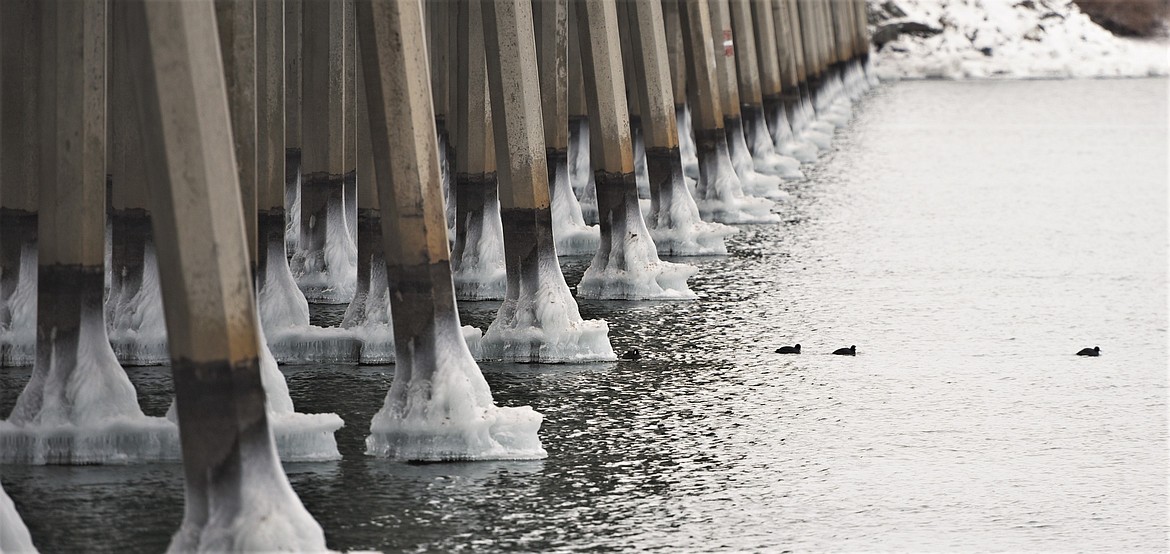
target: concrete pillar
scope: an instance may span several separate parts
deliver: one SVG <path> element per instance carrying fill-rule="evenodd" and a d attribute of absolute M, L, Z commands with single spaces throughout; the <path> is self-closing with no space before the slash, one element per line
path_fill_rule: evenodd
<path fill-rule="evenodd" d="M 658 253 L 686 255 L 726 253 L 722 237 L 731 233 L 731 228 L 702 222 L 684 179 L 676 116 L 676 103 L 674 99 L 662 6 L 660 2 L 620 3 L 618 15 L 629 23 L 621 28 L 625 33 L 622 41 L 630 52 L 632 83 L 642 107 L 642 128 L 652 208 L 649 218 L 649 229 Z"/>
<path fill-rule="evenodd" d="M 498 458 L 538 458 L 547 456 L 536 436 L 542 417 L 530 408 L 501 408 L 494 406 L 490 391 L 460 332 L 452 282 L 442 196 L 436 135 L 420 3 L 415 1 L 381 2 L 358 0 L 358 31 L 370 113 L 371 139 L 381 212 L 383 245 L 390 289 L 396 356 L 395 378 L 382 409 L 374 416 L 366 448 L 370 453 L 394 458 L 428 460 Z"/>
<path fill-rule="evenodd" d="M 0 3 L 0 135 L 0 365 L 31 365 L 35 356 L 35 337 L 37 262 L 37 209 L 40 186 L 40 151 L 38 139 L 41 128 L 37 119 L 42 99 L 39 90 L 38 79 L 43 31 L 39 3 L 34 0 L 15 0 Z"/>
<path fill-rule="evenodd" d="M 457 5 L 459 29 L 456 34 L 458 55 L 464 62 L 458 71 L 456 116 L 462 125 L 457 139 L 454 184 L 456 203 L 456 234 L 452 251 L 452 267 L 457 299 L 466 300 L 505 299 L 507 284 L 505 264 L 504 239 L 497 186 L 495 138 L 493 134 L 493 115 L 489 97 L 484 46 L 484 27 L 480 6 L 476 1 Z"/>
<path fill-rule="evenodd" d="M 801 23 L 800 10 L 797 0 L 776 0 L 785 4 L 787 15 L 787 22 L 786 29 L 789 33 L 789 39 L 792 50 L 799 98 L 788 114 L 795 134 L 801 134 L 806 126 L 816 117 L 812 111 L 810 82 L 811 74 L 810 53 L 811 45 L 805 42 Z"/>
<path fill-rule="evenodd" d="M 299 247 L 292 259 L 292 272 L 309 302 L 340 303 L 351 301 L 356 282 L 356 249 L 350 237 L 346 220 L 344 185 L 347 172 L 345 148 L 347 137 L 345 122 L 345 3 L 341 1 L 303 1 L 303 55 L 302 122 L 304 138 L 302 149 L 302 178 L 300 200 L 301 233 Z"/>
<path fill-rule="evenodd" d="M 110 342 L 120 362 L 129 365 L 149 365 L 165 363 L 170 359 L 167 349 L 161 294 L 149 212 L 150 189 L 141 152 L 141 125 L 133 98 L 133 84 L 130 65 L 132 59 L 126 31 L 127 19 L 124 6 L 115 3 L 111 9 L 110 64 L 108 85 L 110 115 L 108 119 L 110 164 L 109 224 L 111 244 L 108 293 L 106 299 L 106 320 Z"/>
<path fill-rule="evenodd" d="M 755 170 L 768 175 L 792 179 L 803 178 L 796 160 L 778 155 L 768 127 L 764 110 L 759 56 L 756 41 L 756 28 L 758 21 L 754 18 L 750 0 L 732 0 L 728 3 L 734 46 L 734 64 L 728 63 L 728 70 L 734 72 L 738 88 L 744 139 Z M 780 197 L 784 195 L 770 184 L 763 188 L 747 188 L 751 194 Z M 751 182 L 759 183 L 761 179 L 757 178 Z M 772 178 L 771 183 L 779 184 Z"/>
<path fill-rule="evenodd" d="M 533 21 L 531 0 L 483 0 L 479 6 L 471 5 L 471 12 L 483 6 L 483 48 L 486 52 L 487 70 L 497 166 L 507 274 L 506 297 L 483 340 L 484 357 L 520 362 L 600 361 L 617 359 L 607 339 L 608 326 L 602 321 L 583 321 L 558 265 L 553 233 L 548 160 L 550 146 L 545 137 L 545 125 L 561 125 L 560 121 L 544 122 L 542 112 L 541 83 Z M 558 40 L 554 28 L 544 30 L 553 47 Z M 567 141 L 567 131 L 554 130 L 554 140 Z M 557 9 L 551 1 L 541 8 L 545 15 Z M 551 92 L 556 93 L 555 81 Z"/>
<path fill-rule="evenodd" d="M 215 10 L 220 48 L 223 58 L 236 161 L 237 165 L 250 263 L 255 272 L 257 252 L 256 208 L 257 204 L 256 91 L 256 37 L 255 0 L 215 0 Z"/>
<path fill-rule="evenodd" d="M 186 503 L 183 524 L 171 540 L 171 551 L 324 550 L 324 533 L 296 498 L 279 464 L 266 412 L 258 359 L 258 333 L 236 167 L 231 138 L 226 87 L 216 39 L 215 13 L 208 2 L 134 2 L 129 28 L 137 42 L 137 95 L 144 125 L 143 151 L 153 189 L 152 204 L 175 385 L 186 485 Z"/>
<path fill-rule="evenodd" d="M 676 120 L 679 133 L 679 144 L 684 173 L 688 178 L 697 181 L 700 177 L 690 112 L 687 106 L 687 72 L 678 0 L 666 0 L 662 3 L 673 94 Z"/>
<path fill-rule="evenodd" d="M 544 131 L 553 231 L 557 254 L 561 256 L 591 254 L 596 251 L 599 241 L 598 227 L 586 225 L 581 207 L 573 188 L 569 165 L 569 150 L 570 140 L 568 103 L 569 97 L 568 50 L 569 32 L 568 19 L 570 11 L 567 0 L 532 0 L 533 21 L 535 29 Z M 583 104 L 582 92 L 578 91 L 577 100 Z"/>
<path fill-rule="evenodd" d="M 295 111 L 299 118 L 299 110 L 290 110 L 287 102 L 296 96 L 289 90 L 286 72 L 290 65 L 286 56 L 286 48 L 290 42 L 285 33 L 288 20 L 286 6 L 277 1 L 261 0 L 256 5 L 257 69 L 257 146 L 258 158 L 257 181 L 257 244 L 256 291 L 262 325 L 265 330 L 288 327 L 305 327 L 310 323 L 307 301 L 295 284 L 288 262 L 286 239 L 286 195 L 290 174 L 289 165 L 299 163 L 300 149 L 288 148 L 290 113 Z M 298 175 L 293 174 L 291 183 L 296 187 Z M 296 174 L 300 169 L 294 166 L 291 172 Z"/>
<path fill-rule="evenodd" d="M 760 71 L 761 92 L 764 115 L 767 127 L 777 151 L 784 152 L 784 144 L 792 140 L 791 128 L 784 111 L 783 102 L 784 87 L 781 66 L 781 56 L 788 52 L 781 48 L 777 41 L 777 33 L 773 10 L 774 0 L 750 0 L 751 18 L 755 21 L 754 36 L 758 50 L 758 60 Z"/>
<path fill-rule="evenodd" d="M 569 80 L 568 102 L 569 136 L 569 163 L 570 179 L 575 193 L 578 198 L 584 222 L 593 226 L 598 223 L 598 215 L 595 183 L 590 156 L 588 111 L 585 99 L 585 81 L 583 76 L 577 22 L 578 15 L 575 9 L 568 9 L 568 43 L 567 52 Z"/>
<path fill-rule="evenodd" d="M 286 247 L 291 253 L 298 250 L 301 229 L 300 212 L 300 189 L 302 173 L 302 128 L 303 40 L 303 11 L 302 0 L 282 0 L 283 6 L 285 29 L 284 61 L 285 67 L 285 146 L 286 150 L 285 177 L 285 208 L 286 228 L 285 235 Z"/>
<path fill-rule="evenodd" d="M 696 271 L 689 266 L 660 262 L 640 211 L 634 172 L 633 147 L 626 103 L 616 4 L 611 0 L 576 3 L 578 33 L 589 118 L 591 153 L 596 188 L 601 231 L 601 243 L 598 251 L 578 286 L 578 296 L 585 298 L 618 299 L 653 298 L 694 298 L 685 281 Z"/>
<path fill-rule="evenodd" d="M 354 0 L 342 0 L 344 8 L 344 43 L 343 64 L 344 68 L 343 103 L 344 138 L 343 142 L 345 175 L 344 180 L 344 211 L 347 231 L 351 245 L 356 249 L 357 233 L 357 202 L 356 179 L 357 156 L 356 147 L 356 135 L 357 122 L 356 118 L 357 100 L 355 93 L 356 85 L 356 30 Z"/>

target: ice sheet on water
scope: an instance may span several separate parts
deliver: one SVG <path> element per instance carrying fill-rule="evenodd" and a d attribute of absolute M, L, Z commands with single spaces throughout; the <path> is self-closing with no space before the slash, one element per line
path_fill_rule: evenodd
<path fill-rule="evenodd" d="M 28 530 L 16 509 L 14 503 L 0 484 L 0 553 L 36 553 L 37 551 L 33 544 Z"/>
<path fill-rule="evenodd" d="M 11 420 L 0 422 L 0 463 L 41 465 L 48 464 L 63 464 L 74 465 L 124 463 L 150 461 L 179 461 L 180 453 L 178 429 L 175 424 L 162 417 L 138 416 L 116 416 L 75 424 L 71 422 L 48 424 L 13 424 Z"/>
<path fill-rule="evenodd" d="M 383 406 L 371 421 L 371 433 L 366 441 L 368 454 L 402 460 L 435 461 L 497 459 L 539 459 L 547 456 L 537 434 L 543 418 L 530 407 L 499 407 L 494 404 L 489 387 L 467 348 L 458 326 L 458 315 L 452 312 L 438 315 L 429 335 L 421 337 L 417 348 L 412 351 L 411 359 L 399 359 L 394 379 Z"/>

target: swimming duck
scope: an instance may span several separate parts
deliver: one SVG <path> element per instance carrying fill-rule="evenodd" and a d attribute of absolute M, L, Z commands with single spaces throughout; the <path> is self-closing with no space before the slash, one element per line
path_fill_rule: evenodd
<path fill-rule="evenodd" d="M 632 349 L 627 351 L 622 355 L 622 359 L 629 360 L 639 360 L 641 357 L 640 353 L 638 349 Z"/>
<path fill-rule="evenodd" d="M 852 345 L 847 348 L 840 348 L 831 353 L 835 355 L 839 355 L 856 356 L 856 345 Z"/>
<path fill-rule="evenodd" d="M 1092 348 L 1085 348 L 1077 352 L 1077 356 L 1088 356 L 1095 357 L 1099 356 L 1100 350 L 1099 346 L 1096 346 Z"/>
<path fill-rule="evenodd" d="M 781 354 L 800 354 L 801 348 L 801 344 L 796 344 L 793 346 L 783 346 L 777 349 L 775 352 Z"/>

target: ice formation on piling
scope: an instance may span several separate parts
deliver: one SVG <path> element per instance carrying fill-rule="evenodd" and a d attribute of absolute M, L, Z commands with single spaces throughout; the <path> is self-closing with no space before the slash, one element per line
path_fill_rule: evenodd
<path fill-rule="evenodd" d="M 16 286 L 1 308 L 8 311 L 10 317 L 8 325 L 0 327 L 0 367 L 33 365 L 36 354 L 37 264 L 37 251 L 35 242 L 26 242 L 21 246 L 19 267 Z"/>
<path fill-rule="evenodd" d="M 103 312 L 100 306 L 83 306 L 75 345 L 58 345 L 58 348 L 76 348 L 75 364 L 56 358 L 46 360 L 47 366 L 36 366 L 29 382 L 19 396 L 8 420 L 0 422 L 0 462 L 27 464 L 88 464 L 179 459 L 178 429 L 165 418 L 145 416 L 138 405 L 135 390 L 117 360 L 106 336 Z"/>
<path fill-rule="evenodd" d="M 342 419 L 335 413 L 299 413 L 295 411 L 286 381 L 265 341 L 263 328 L 258 326 L 259 340 L 259 365 L 261 381 L 266 395 L 267 414 L 280 458 L 284 462 L 336 460 L 342 458 L 337 449 L 334 432 L 345 425 Z"/>
<path fill-rule="evenodd" d="M 470 213 L 464 223 L 466 229 L 462 240 L 457 239 L 451 254 L 451 261 L 456 297 L 461 300 L 487 300 L 504 298 L 506 290 L 506 274 L 504 258 L 504 242 L 498 193 L 493 176 L 491 184 L 483 187 L 483 208 Z"/>
<path fill-rule="evenodd" d="M 324 249 L 319 252 L 311 252 L 306 250 L 307 245 L 302 243 L 294 255 L 290 264 L 294 278 L 308 300 L 325 303 L 344 303 L 352 299 L 356 285 L 356 246 L 349 235 L 344 198 L 330 198 L 327 206 L 327 222 Z"/>
<path fill-rule="evenodd" d="M 217 476 L 222 479 L 234 479 L 240 484 L 238 496 L 204 482 L 198 483 L 187 482 L 187 508 L 179 529 L 172 537 L 167 552 L 328 552 L 322 528 L 308 512 L 290 485 L 276 454 L 272 434 L 259 431 L 253 427 L 244 430 L 235 446 L 240 460 L 238 474 Z M 193 509 L 191 497 L 207 511 Z"/>
<path fill-rule="evenodd" d="M 676 108 L 675 113 L 679 139 L 679 145 L 684 173 L 686 177 L 694 181 L 699 180 L 699 173 L 697 153 L 694 139 L 689 105 L 684 104 L 681 108 Z"/>
<path fill-rule="evenodd" d="M 298 252 L 299 248 L 301 224 L 300 214 L 302 177 L 298 161 L 295 161 L 296 168 L 291 167 L 287 168 L 285 195 L 285 234 L 286 252 Z M 286 158 L 288 162 L 294 162 Z"/>
<path fill-rule="evenodd" d="M 800 160 L 778 153 L 768 128 L 762 107 L 750 110 L 745 110 L 743 120 L 745 140 L 755 168 L 759 172 L 779 177 L 786 180 L 799 180 L 805 177 L 800 168 Z M 789 196 L 778 189 L 769 188 L 759 192 L 753 191 L 745 191 L 754 195 L 772 198 L 783 198 Z"/>
<path fill-rule="evenodd" d="M 779 221 L 779 216 L 770 212 L 774 202 L 766 199 L 748 196 L 744 194 L 739 177 L 733 168 L 725 137 L 716 137 L 714 148 L 699 153 L 700 177 L 695 184 L 694 194 L 695 202 L 703 220 L 731 224 L 754 223 L 769 223 Z"/>
<path fill-rule="evenodd" d="M 589 225 L 599 224 L 595 180 L 591 165 L 590 150 L 590 143 L 588 123 L 587 118 L 572 118 L 569 127 L 570 133 L 568 151 L 568 165 L 572 187 L 579 201 L 579 205 L 584 222 Z"/>
<path fill-rule="evenodd" d="M 780 177 L 770 174 L 763 173 L 757 170 L 744 136 L 743 121 L 739 118 L 725 118 L 725 129 L 731 162 L 735 172 L 739 179 L 743 193 L 747 195 L 776 199 L 784 196 L 779 188 L 782 181 Z"/>
<path fill-rule="evenodd" d="M 566 256 L 591 254 L 597 250 L 600 241 L 599 228 L 594 225 L 586 225 L 580 204 L 573 190 L 567 159 L 562 156 L 555 161 L 554 181 L 550 184 L 551 206 L 554 236 L 557 254 Z"/>
<path fill-rule="evenodd" d="M 696 204 L 682 175 L 673 175 L 660 186 L 670 188 L 653 198 L 650 213 L 646 217 L 646 222 L 658 254 L 663 255 L 687 256 L 698 255 L 723 255 L 728 253 L 723 239 L 737 231 L 734 227 L 702 220 Z M 673 171 L 677 172 L 682 169 L 680 163 Z"/>
<path fill-rule="evenodd" d="M 642 131 L 640 126 L 632 126 L 632 130 L 631 134 L 633 146 L 635 173 L 638 194 L 638 198 L 642 200 L 650 199 L 651 196 L 648 171 L 646 160 L 646 153 Z"/>
<path fill-rule="evenodd" d="M 438 138 L 438 147 L 441 181 L 446 223 L 449 241 L 454 241 L 456 226 L 456 192 L 453 186 L 452 169 L 452 161 L 449 156 L 449 137 L 447 132 L 440 132 Z"/>
<path fill-rule="evenodd" d="M 539 459 L 547 457 L 537 433 L 544 417 L 530 407 L 500 407 L 495 405 L 487 383 L 470 353 L 459 329 L 458 314 L 452 310 L 437 315 L 426 335 L 418 337 L 408 356 L 399 356 L 393 381 L 383 406 L 371 421 L 370 434 L 366 440 L 368 454 L 400 460 L 429 461 L 504 459 Z"/>
<path fill-rule="evenodd" d="M 530 362 L 545 363 L 609 361 L 617 359 L 608 339 L 608 324 L 603 320 L 582 320 L 576 302 L 566 284 L 554 252 L 538 252 L 539 260 L 535 266 L 527 269 L 535 271 L 536 275 L 525 275 L 512 280 L 512 287 L 483 338 L 482 345 L 482 357 L 487 359 L 526 363 Z"/>
<path fill-rule="evenodd" d="M 0 553 L 36 553 L 37 551 L 33 544 L 28 530 L 16 509 L 15 505 L 0 484 Z"/>
<path fill-rule="evenodd" d="M 788 116 L 787 110 L 782 106 L 771 114 L 769 128 L 776 151 L 781 154 L 795 159 L 802 163 L 811 163 L 817 161 L 818 147 L 806 141 L 799 141 L 794 134 L 794 128 Z"/>
<path fill-rule="evenodd" d="M 143 255 L 143 263 L 140 287 L 128 298 L 121 298 L 112 294 L 107 300 L 107 326 L 109 341 L 118 360 L 122 364 L 136 366 L 166 364 L 170 361 L 166 338 L 165 320 L 155 248 L 152 240 L 146 240 Z"/>
<path fill-rule="evenodd" d="M 598 299 L 690 299 L 696 297 L 687 284 L 687 279 L 697 271 L 693 266 L 661 261 L 638 205 L 635 190 L 622 190 L 624 199 L 618 209 L 623 212 L 608 215 L 612 227 L 609 236 L 602 235 L 602 243 L 578 285 L 577 291 L 579 298 Z M 633 188 L 633 176 L 612 177 L 624 182 L 607 185 L 612 187 Z"/>

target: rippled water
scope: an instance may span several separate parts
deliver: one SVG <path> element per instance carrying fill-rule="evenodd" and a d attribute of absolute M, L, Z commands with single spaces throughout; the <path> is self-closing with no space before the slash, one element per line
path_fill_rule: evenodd
<path fill-rule="evenodd" d="M 1131 81 L 917 82 L 886 85 L 864 101 L 856 119 L 805 183 L 794 185 L 780 225 L 744 227 L 730 242 L 731 256 L 693 261 L 703 269 L 691 283 L 701 299 L 686 303 L 582 302 L 583 315 L 608 319 L 615 349 L 641 348 L 642 361 L 581 366 L 483 364 L 498 404 L 535 406 L 546 418 L 541 434 L 550 458 L 535 462 L 406 465 L 363 456 L 363 440 L 392 378 L 392 367 L 283 367 L 300 411 L 337 411 L 348 424 L 338 435 L 342 462 L 285 465 L 294 487 L 325 529 L 331 548 L 442 551 L 772 550 L 1167 549 L 1167 81 Z M 4 482 L 43 551 L 159 551 L 180 522 L 182 475 L 174 464 L 121 467 L 3 467 Z M 169 403 L 170 381 L 166 368 L 131 368 L 145 411 L 160 415 Z M 6 369 L 0 376 L 0 414 L 7 414 L 29 372 Z M 496 305 L 464 305 L 464 322 L 486 327 Z M 805 348 L 801 356 L 773 355 L 776 346 L 798 342 Z M 588 259 L 565 263 L 569 283 L 578 281 Z M 1080 347 L 1098 345 L 1103 353 L 1097 360 L 1072 356 Z M 859 347 L 856 359 L 825 354 L 850 343 Z"/>

